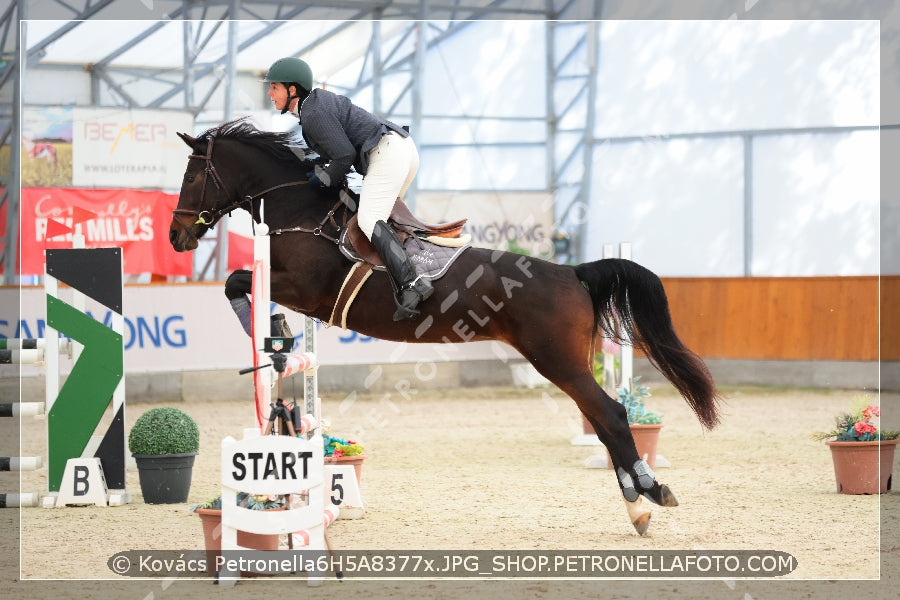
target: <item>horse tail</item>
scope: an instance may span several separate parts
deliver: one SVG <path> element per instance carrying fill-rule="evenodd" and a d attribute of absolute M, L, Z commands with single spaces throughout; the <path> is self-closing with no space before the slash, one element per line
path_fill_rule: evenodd
<path fill-rule="evenodd" d="M 629 260 L 609 258 L 575 266 L 575 273 L 591 296 L 595 313 L 594 335 L 601 330 L 605 336 L 620 343 L 630 343 L 642 350 L 651 362 L 682 395 L 705 427 L 711 430 L 719 421 L 718 406 L 719 396 L 709 371 L 701 358 L 683 344 L 676 334 L 672 323 L 665 291 L 659 278 L 649 270 Z M 626 339 L 619 332 L 624 331 Z"/>

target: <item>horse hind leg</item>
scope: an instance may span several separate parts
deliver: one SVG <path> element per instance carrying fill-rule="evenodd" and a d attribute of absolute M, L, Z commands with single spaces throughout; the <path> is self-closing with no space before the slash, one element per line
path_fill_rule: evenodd
<path fill-rule="evenodd" d="M 627 418 L 623 407 L 609 396 L 593 379 L 595 401 L 576 402 L 609 452 L 630 521 L 639 535 L 644 536 L 649 527 L 652 509 L 644 502 L 644 497 L 656 504 L 667 507 L 677 506 L 678 502 L 668 486 L 659 483 L 649 465 L 638 456 L 627 422 Z M 604 426 L 603 422 L 611 425 Z"/>
<path fill-rule="evenodd" d="M 668 507 L 677 506 L 678 502 L 667 485 L 658 483 L 651 469 L 644 460 L 639 459 L 633 463 L 630 469 L 624 468 L 622 458 L 613 456 L 612 445 L 604 442 L 608 449 L 613 463 L 612 467 L 615 471 L 617 480 L 630 521 L 639 535 L 644 536 L 649 527 L 652 511 L 649 505 L 643 501 L 645 497 L 653 503 Z M 595 430 L 602 432 L 603 428 L 590 417 L 588 418 Z M 607 435 L 598 434 L 602 442 Z"/>
<path fill-rule="evenodd" d="M 567 317 L 557 324 L 560 330 L 570 332 L 565 343 L 550 348 L 526 336 L 521 337 L 529 342 L 513 344 L 540 372 L 575 401 L 579 409 L 592 425 L 600 440 L 609 451 L 617 481 L 625 499 L 631 522 L 640 535 L 644 535 L 649 525 L 650 508 L 643 503 L 643 497 L 663 506 L 677 506 L 677 500 L 668 488 L 657 483 L 655 477 L 638 455 L 627 419 L 625 408 L 604 391 L 594 378 L 590 360 L 593 355 L 593 329 L 581 327 L 586 322 L 593 322 L 593 310 L 585 295 L 575 294 L 574 301 L 559 315 Z M 581 292 L 580 286 L 574 286 Z"/>

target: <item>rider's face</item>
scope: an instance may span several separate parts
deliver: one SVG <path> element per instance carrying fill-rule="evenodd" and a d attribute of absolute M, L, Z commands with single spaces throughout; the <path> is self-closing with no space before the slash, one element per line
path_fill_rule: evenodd
<path fill-rule="evenodd" d="M 284 109 L 286 103 L 288 98 L 288 92 L 286 88 L 282 83 L 276 82 L 270 82 L 269 88 L 267 93 L 273 103 L 275 109 L 280 111 Z"/>

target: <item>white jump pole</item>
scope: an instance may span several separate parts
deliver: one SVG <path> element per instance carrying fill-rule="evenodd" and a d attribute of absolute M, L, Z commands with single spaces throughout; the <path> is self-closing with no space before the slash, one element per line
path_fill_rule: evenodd
<path fill-rule="evenodd" d="M 285 371 L 280 373 L 268 367 L 254 369 L 255 400 L 259 431 L 265 431 L 272 399 L 272 386 L 279 378 L 303 371 L 305 379 L 304 391 L 305 413 L 298 425 L 298 433 L 307 435 L 309 439 L 288 438 L 284 436 L 260 436 L 255 430 L 245 431 L 245 440 L 239 444 L 258 445 L 260 450 L 276 445 L 293 449 L 311 447 L 310 478 L 305 489 L 293 489 L 283 481 L 268 491 L 291 495 L 298 494 L 306 497 L 307 506 L 291 506 L 288 510 L 260 517 L 254 514 L 244 514 L 243 518 L 260 522 L 251 524 L 257 533 L 289 533 L 294 548 L 302 546 L 310 550 L 326 551 L 325 528 L 338 517 L 340 510 L 336 505 L 324 506 L 328 489 L 324 484 L 324 443 L 320 426 L 320 407 L 317 396 L 315 341 L 315 325 L 312 319 L 304 317 L 305 353 L 288 354 Z M 251 296 L 251 333 L 254 367 L 268 364 L 272 359 L 265 351 L 265 339 L 271 336 L 270 308 L 271 304 L 270 243 L 268 227 L 263 223 L 256 224 Z M 223 528 L 222 549 L 236 548 L 236 520 L 231 518 L 238 508 L 229 504 L 223 506 L 222 524 Z M 235 442 L 230 438 L 223 441 L 223 498 L 231 496 L 237 483 L 226 478 L 229 452 Z M 221 585 L 233 585 L 238 573 L 219 573 Z M 323 579 L 322 572 L 309 572 L 309 585 L 318 585 Z M 275 484 L 270 482 L 245 481 L 239 485 L 259 485 L 261 490 Z"/>
<path fill-rule="evenodd" d="M 271 290 L 269 261 L 270 251 L 270 240 L 268 227 L 264 221 L 255 226 L 254 247 L 254 258 L 252 282 L 252 309 L 251 330 L 253 345 L 253 366 L 257 367 L 268 362 L 269 358 L 263 350 L 266 338 L 271 332 L 269 309 L 271 302 Z M 265 429 L 271 402 L 271 390 L 274 378 L 278 376 L 271 367 L 254 370 L 254 381 L 257 419 L 261 432 Z M 261 202 L 260 210 L 262 214 L 263 206 Z"/>

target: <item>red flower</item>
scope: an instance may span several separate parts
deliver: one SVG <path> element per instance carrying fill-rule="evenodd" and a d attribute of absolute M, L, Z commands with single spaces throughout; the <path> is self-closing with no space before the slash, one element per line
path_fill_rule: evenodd
<path fill-rule="evenodd" d="M 869 423 L 865 422 L 858 422 L 853 426 L 854 431 L 857 436 L 861 436 L 868 433 L 875 433 L 877 430 L 875 426 Z"/>
<path fill-rule="evenodd" d="M 867 407 L 862 411 L 863 418 L 867 420 L 873 417 L 880 417 L 880 410 L 878 406 L 874 405 L 871 405 Z"/>
<path fill-rule="evenodd" d="M 336 457 L 341 457 L 345 454 L 344 453 L 343 449 L 335 449 L 333 453 L 333 457 L 338 458 Z"/>

